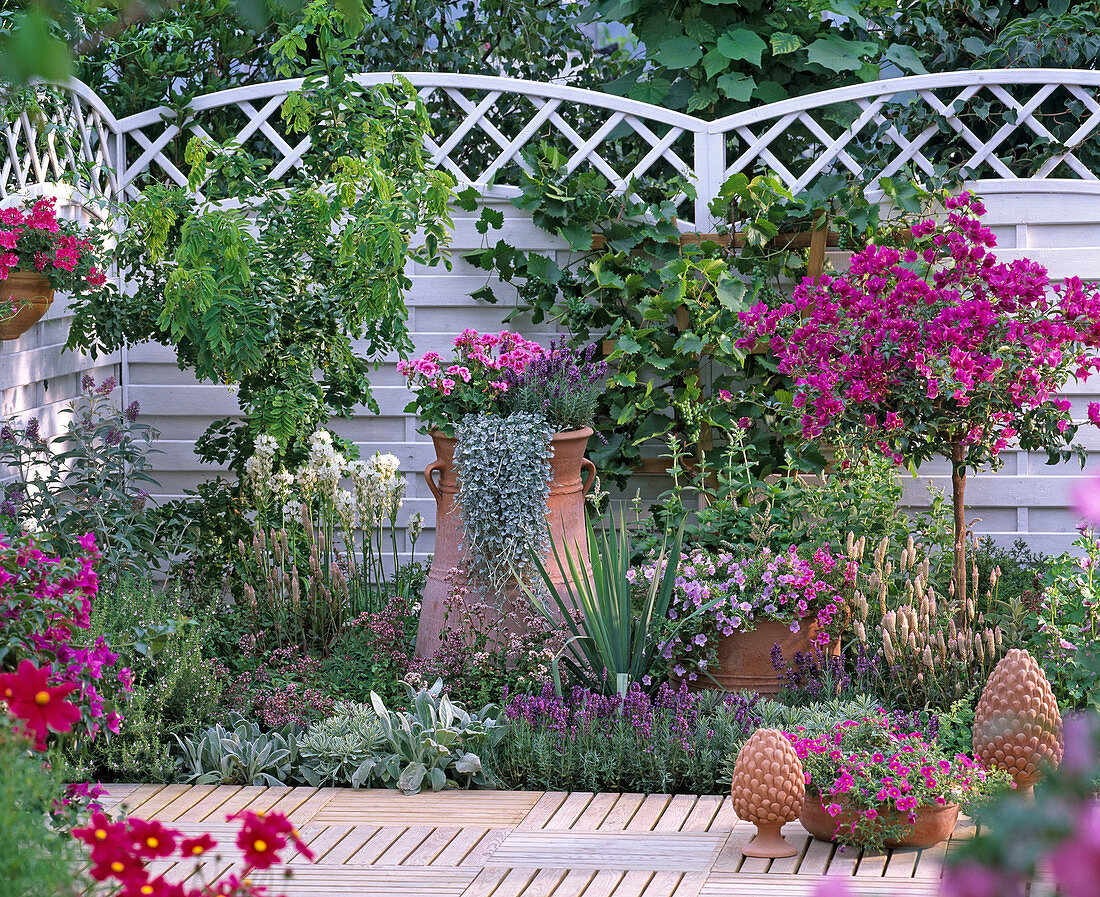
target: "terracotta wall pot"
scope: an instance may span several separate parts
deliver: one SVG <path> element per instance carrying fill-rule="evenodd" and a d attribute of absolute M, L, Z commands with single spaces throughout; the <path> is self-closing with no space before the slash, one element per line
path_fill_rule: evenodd
<path fill-rule="evenodd" d="M 943 806 L 933 805 L 916 808 L 916 821 L 906 835 L 896 840 L 887 840 L 884 845 L 891 848 L 928 848 L 944 841 L 954 832 L 959 816 L 959 807 L 956 803 Z M 819 796 L 808 793 L 799 820 L 808 833 L 821 840 L 831 841 L 838 826 L 851 825 L 854 818 L 850 810 L 844 810 L 836 817 L 830 816 L 824 808 L 824 802 Z M 888 818 L 891 825 L 904 820 L 903 814 L 895 814 Z"/>
<path fill-rule="evenodd" d="M 446 601 L 452 587 L 447 575 L 454 568 L 462 569 L 465 564 L 461 515 L 458 499 L 459 486 L 454 461 L 455 439 L 434 431 L 431 435 L 436 449 L 437 460 L 426 468 L 425 477 L 437 501 L 435 546 L 431 568 L 424 588 L 417 638 L 416 656 L 428 656 L 436 650 L 445 623 Z M 552 438 L 551 481 L 547 518 L 552 540 L 560 552 L 565 545 L 573 552 L 577 543 L 581 546 L 585 571 L 589 571 L 585 522 L 584 498 L 594 481 L 596 472 L 594 464 L 583 456 L 593 430 L 587 427 L 577 430 L 557 433 Z M 555 584 L 563 579 L 551 553 L 547 565 L 547 570 Z M 526 600 L 521 594 L 516 600 Z"/>
<path fill-rule="evenodd" d="M 0 340 L 14 340 L 21 336 L 43 316 L 53 302 L 54 292 L 47 279 L 34 272 L 17 271 L 11 273 L 0 283 Z M 8 300 L 14 301 L 17 310 L 13 316 L 9 317 Z"/>
<path fill-rule="evenodd" d="M 814 650 L 812 642 L 819 629 L 815 615 L 801 620 L 799 632 L 792 633 L 788 624 L 771 621 L 758 623 L 753 630 L 735 632 L 729 636 L 721 637 L 718 644 L 718 667 L 709 672 L 719 687 L 727 691 L 747 690 L 774 697 L 780 690 L 780 679 L 771 659 L 772 645 L 779 644 L 785 660 L 791 662 L 798 651 L 810 655 Z M 708 676 L 701 676 L 695 684 L 700 687 L 714 687 L 715 683 Z M 830 654 L 839 657 L 840 649 L 839 638 L 830 645 Z"/>

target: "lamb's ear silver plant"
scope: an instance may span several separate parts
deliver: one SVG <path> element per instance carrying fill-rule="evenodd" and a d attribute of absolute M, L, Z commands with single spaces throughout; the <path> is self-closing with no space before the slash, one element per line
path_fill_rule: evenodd
<path fill-rule="evenodd" d="M 455 425 L 456 445 L 454 459 L 459 481 L 459 497 L 470 584 L 482 589 L 490 600 L 501 601 L 510 584 L 533 585 L 539 577 L 533 557 L 545 557 L 550 546 L 546 520 L 550 484 L 551 428 L 543 417 L 527 413 L 516 413 L 506 417 L 489 414 L 468 415 Z"/>

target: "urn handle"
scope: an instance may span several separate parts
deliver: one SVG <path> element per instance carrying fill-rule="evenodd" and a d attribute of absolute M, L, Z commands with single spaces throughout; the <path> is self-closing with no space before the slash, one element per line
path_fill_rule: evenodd
<path fill-rule="evenodd" d="M 582 490 L 582 494 L 587 495 L 595 480 L 597 472 L 596 467 L 592 461 L 586 458 L 582 458 L 581 465 L 582 472 L 587 470 L 588 474 L 584 482 Z"/>
<path fill-rule="evenodd" d="M 443 496 L 439 487 L 435 482 L 434 475 L 438 471 L 442 477 L 442 472 L 445 465 L 442 461 L 436 460 L 431 463 L 425 468 L 424 475 L 427 483 L 437 502 L 441 504 L 443 500 Z"/>

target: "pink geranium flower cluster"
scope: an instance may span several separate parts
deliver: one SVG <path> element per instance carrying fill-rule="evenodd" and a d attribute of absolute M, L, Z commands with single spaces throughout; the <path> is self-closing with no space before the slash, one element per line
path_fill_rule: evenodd
<path fill-rule="evenodd" d="M 35 271 L 45 276 L 54 288 L 75 292 L 91 287 L 99 287 L 107 281 L 101 265 L 98 246 L 72 222 L 58 220 L 55 198 L 40 198 L 28 208 L 13 207 L 0 209 L 0 280 L 5 280 L 12 271 Z"/>
<path fill-rule="evenodd" d="M 405 411 L 416 412 L 426 427 L 453 436 L 453 425 L 465 415 L 496 410 L 497 399 L 509 389 L 508 376 L 522 374 L 533 359 L 540 357 L 544 351 L 539 344 L 507 331 L 496 334 L 482 334 L 468 328 L 454 339 L 451 359 L 444 359 L 438 352 L 428 352 L 416 360 L 399 362 L 398 369 L 416 395 Z"/>
<path fill-rule="evenodd" d="M 926 220 L 881 239 L 898 245 L 871 245 L 854 256 L 846 275 L 803 280 L 788 301 L 771 308 L 762 302 L 740 316 L 745 330 L 740 346 L 767 340 L 782 372 L 795 379 L 794 403 L 807 438 L 838 431 L 862 444 L 875 447 L 898 460 L 922 461 L 938 453 L 971 466 L 993 460 L 1013 440 L 1030 450 L 1065 446 L 1075 433 L 1069 401 L 1055 393 L 1071 377 L 1083 379 L 1100 368 L 1095 348 L 1100 342 L 1100 294 L 1072 278 L 1053 291 L 1045 268 L 1025 258 L 1001 264 L 991 251 L 997 240 L 979 220 L 985 209 L 976 197 L 964 193 L 946 199 L 944 221 Z M 1100 424 L 1099 405 L 1088 416 Z"/>
<path fill-rule="evenodd" d="M 694 682 L 715 663 L 718 639 L 739 630 L 750 630 L 763 620 L 786 623 L 793 632 L 799 632 L 802 626 L 817 624 L 812 643 L 824 651 L 846 618 L 845 605 L 858 569 L 855 562 L 822 547 L 809 557 L 801 557 L 794 545 L 786 552 L 774 553 L 768 548 L 749 558 L 726 551 L 712 553 L 698 548 L 684 555 L 677 572 L 668 614 L 674 628 L 661 647 L 662 655 L 670 662 L 675 676 Z M 650 583 L 660 574 L 656 565 L 650 562 L 628 572 L 631 581 Z"/>
<path fill-rule="evenodd" d="M 90 608 L 99 586 L 95 565 L 100 556 L 92 533 L 79 538 L 82 554 L 66 560 L 44 554 L 28 534 L 10 543 L 0 536 L 0 669 L 20 669 L 4 680 L 6 689 L 17 690 L 33 682 L 39 683 L 28 701 L 43 692 L 46 696 L 36 717 L 20 712 L 14 703 L 12 709 L 41 749 L 48 731 L 70 731 L 52 724 L 62 717 L 52 715 L 52 708 L 60 706 L 61 697 L 79 709 L 77 731 L 93 738 L 102 726 L 118 733 L 122 719 L 100 691 L 103 681 L 112 676 L 127 694 L 133 682 L 129 668 L 117 668 L 118 656 L 101 636 L 89 641 L 81 636 L 90 626 Z"/>
<path fill-rule="evenodd" d="M 836 820 L 835 837 L 842 842 L 880 848 L 883 841 L 901 838 L 916 822 L 919 809 L 957 804 L 964 807 L 981 796 L 1009 787 L 1006 774 L 988 772 L 979 762 L 963 754 L 948 755 L 927 740 L 922 733 L 902 728 L 884 712 L 861 719 L 839 722 L 826 732 L 809 732 L 804 726 L 785 734 L 797 751 L 805 773 L 808 800 L 820 800 L 825 811 Z"/>

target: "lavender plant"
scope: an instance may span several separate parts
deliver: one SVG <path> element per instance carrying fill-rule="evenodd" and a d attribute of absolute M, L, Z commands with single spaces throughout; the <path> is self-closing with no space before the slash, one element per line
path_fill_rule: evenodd
<path fill-rule="evenodd" d="M 663 683 L 650 698 L 636 682 L 624 695 L 607 695 L 577 686 L 564 698 L 547 686 L 541 694 L 514 696 L 503 710 L 509 729 L 496 747 L 491 770 L 501 787 L 572 791 L 594 791 L 722 793 L 720 781 L 742 741 L 760 724 L 757 696 L 743 693 L 691 692 L 684 686 L 678 691 Z"/>
<path fill-rule="evenodd" d="M 554 431 L 576 430 L 591 424 L 607 373 L 607 362 L 594 360 L 596 345 L 592 344 L 580 355 L 569 347 L 563 337 L 552 342 L 549 348 L 532 359 L 522 371 L 507 369 L 504 377 L 507 387 L 498 400 L 503 414 L 508 415 L 518 412 L 543 416 Z"/>
<path fill-rule="evenodd" d="M 23 425 L 11 418 L 0 429 L 0 466 L 7 466 L 15 474 L 12 481 L 0 486 L 0 528 L 13 536 L 24 530 L 34 532 L 44 550 L 66 557 L 79 550 L 78 538 L 91 531 L 104 554 L 99 568 L 102 576 L 117 581 L 124 573 L 141 578 L 165 561 L 176 547 L 159 538 L 158 519 L 150 506 L 148 487 L 159 485 L 151 475 L 148 454 L 160 451 L 152 447 L 158 431 L 138 421 L 140 408 L 136 400 L 123 410 L 114 403 L 116 380 L 111 376 L 98 385 L 90 375 L 83 375 L 81 395 L 66 410 L 68 417 L 64 433 L 51 439 L 43 437 L 37 417 Z"/>

